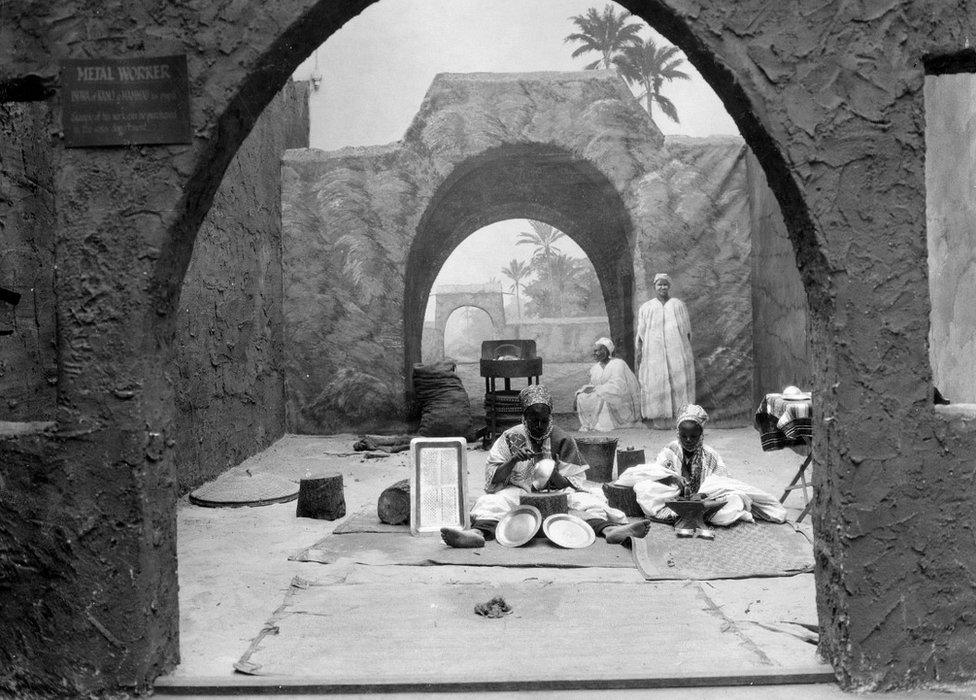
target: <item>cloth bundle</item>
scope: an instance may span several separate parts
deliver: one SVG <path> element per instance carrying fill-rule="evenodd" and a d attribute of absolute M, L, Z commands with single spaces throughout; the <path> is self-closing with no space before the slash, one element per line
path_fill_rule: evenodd
<path fill-rule="evenodd" d="M 468 437 L 471 427 L 470 400 L 460 379 L 455 372 L 455 363 L 443 361 L 429 365 L 414 364 L 413 369 L 413 384 L 416 397 L 420 407 L 421 417 L 419 433 L 427 437 Z"/>

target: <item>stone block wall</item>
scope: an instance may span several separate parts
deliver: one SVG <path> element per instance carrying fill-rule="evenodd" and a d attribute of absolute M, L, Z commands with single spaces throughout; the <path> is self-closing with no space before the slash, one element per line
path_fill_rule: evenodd
<path fill-rule="evenodd" d="M 229 166 L 197 238 L 181 293 L 177 320 L 176 393 L 176 456 L 180 490 L 184 493 L 270 444 L 284 433 L 281 244 L 281 154 L 287 149 L 308 145 L 308 84 L 291 82 L 270 102 Z"/>
<path fill-rule="evenodd" d="M 54 418 L 58 379 L 55 295 L 54 286 L 55 207 L 54 198 L 55 153 L 50 146 L 50 135 L 53 129 L 50 105 L 44 103 L 0 103 L 0 286 L 22 295 L 12 317 L 12 334 L 0 336 L 0 420 L 15 421 L 50 420 Z"/>

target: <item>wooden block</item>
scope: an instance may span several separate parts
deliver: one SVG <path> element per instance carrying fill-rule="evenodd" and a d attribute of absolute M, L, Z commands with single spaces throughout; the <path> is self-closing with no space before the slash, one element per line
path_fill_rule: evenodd
<path fill-rule="evenodd" d="M 612 507 L 620 510 L 630 517 L 644 517 L 644 513 L 637 501 L 633 487 L 627 487 L 605 482 L 602 486 L 603 491 L 608 500 L 608 504 Z"/>
<path fill-rule="evenodd" d="M 642 449 L 636 449 L 631 446 L 624 450 L 617 450 L 616 454 L 618 478 L 627 468 L 637 465 L 646 463 L 645 451 Z"/>
<path fill-rule="evenodd" d="M 568 513 L 568 495 L 564 493 L 552 493 L 543 492 L 539 493 L 525 493 L 520 496 L 520 505 L 532 505 L 538 509 L 542 515 L 543 519 L 554 514 Z"/>
<path fill-rule="evenodd" d="M 296 517 L 306 517 L 318 519 L 333 520 L 343 517 L 346 513 L 346 508 L 344 498 L 342 474 L 336 474 L 324 477 L 304 479 L 300 481 L 296 513 Z"/>
<path fill-rule="evenodd" d="M 377 505 L 377 512 L 380 522 L 392 525 L 408 524 L 410 519 L 410 490 L 409 479 L 404 479 L 388 487 L 380 494 Z"/>

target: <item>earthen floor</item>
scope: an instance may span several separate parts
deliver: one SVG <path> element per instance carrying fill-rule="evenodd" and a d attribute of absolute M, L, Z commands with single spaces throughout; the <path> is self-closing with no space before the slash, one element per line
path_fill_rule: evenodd
<path fill-rule="evenodd" d="M 250 508 L 219 509 L 195 507 L 184 497 L 178 511 L 178 540 L 181 628 L 181 664 L 169 678 L 186 682 L 206 678 L 244 681 L 249 677 L 234 673 L 234 666 L 281 601 L 293 577 L 324 583 L 348 581 L 439 585 L 450 581 L 487 582 L 502 592 L 516 587 L 529 575 L 534 581 L 628 583 L 643 582 L 635 569 L 533 569 L 445 566 L 421 567 L 289 562 L 288 556 L 330 534 L 339 523 L 295 517 L 295 502 Z M 783 632 L 749 623 L 780 613 L 792 620 L 816 622 L 813 575 L 707 582 L 649 582 L 643 585 L 660 587 L 664 596 L 670 586 L 706 585 L 717 610 L 695 611 L 696 615 L 723 615 L 730 623 L 713 638 L 700 638 L 702 648 L 716 651 L 729 642 L 730 631 L 748 638 L 735 644 L 756 647 L 779 667 L 816 667 L 814 648 Z M 406 453 L 376 459 L 350 454 L 355 435 L 315 436 L 288 435 L 231 471 L 271 472 L 295 479 L 323 472 L 343 473 L 348 515 L 375 503 L 380 490 L 409 474 Z M 778 495 L 802 459 L 789 450 L 763 453 L 754 429 L 708 430 L 707 441 L 724 455 L 734 475 Z M 650 457 L 673 437 L 670 431 L 632 430 L 618 432 L 619 447 L 643 448 Z M 471 491 L 477 493 L 486 453 L 472 445 L 468 452 Z M 794 519 L 804 503 L 797 491 L 785 503 Z M 602 659 L 595 650 L 592 660 L 594 667 L 612 667 L 612 659 Z M 832 692 L 832 686 L 822 686 L 823 692 Z M 390 601 L 376 600 L 378 608 Z"/>

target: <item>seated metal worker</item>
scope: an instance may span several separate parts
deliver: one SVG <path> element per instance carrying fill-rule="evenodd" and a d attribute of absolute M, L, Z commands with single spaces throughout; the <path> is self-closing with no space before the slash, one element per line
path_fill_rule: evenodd
<path fill-rule="evenodd" d="M 534 491 L 567 493 L 569 510 L 582 511 L 584 518 L 597 534 L 606 538 L 609 543 L 624 543 L 629 536 L 644 537 L 650 523 L 643 521 L 629 524 L 624 512 L 610 507 L 601 492 L 587 490 L 584 486 L 585 465 L 574 439 L 553 424 L 551 394 L 545 386 L 537 385 L 524 388 L 519 395 L 522 406 L 522 423 L 504 431 L 494 443 L 487 459 L 485 471 L 485 494 L 478 498 L 471 512 L 472 528 L 441 528 L 442 538 L 448 546 L 465 548 L 484 547 L 486 539 L 492 539 L 499 520 L 520 505 L 521 494 Z M 545 459 L 555 460 L 555 467 L 544 482 L 540 480 L 539 462 Z"/>
<path fill-rule="evenodd" d="M 661 450 L 654 463 L 634 466 L 623 472 L 614 483 L 621 486 L 633 486 L 637 502 L 648 517 L 672 523 L 678 515 L 665 503 L 679 498 L 704 497 L 722 502 L 722 506 L 707 515 L 707 521 L 715 525 L 728 526 L 739 520 L 754 522 L 754 515 L 769 521 L 780 523 L 786 520 L 786 511 L 774 496 L 729 476 L 729 470 L 718 452 L 704 443 L 704 427 L 709 417 L 702 407 L 692 404 L 683 408 L 676 421 L 677 439 Z M 706 538 L 715 536 L 705 528 L 699 535 Z M 696 533 L 677 533 L 688 537 Z"/>

